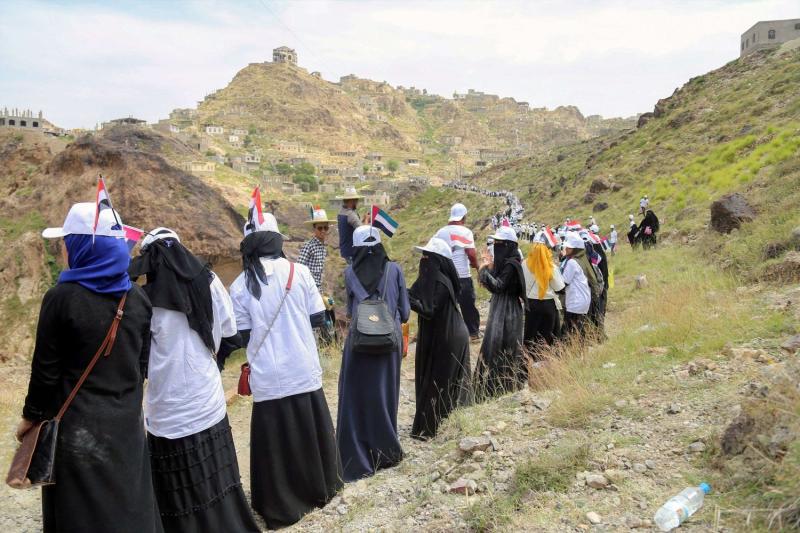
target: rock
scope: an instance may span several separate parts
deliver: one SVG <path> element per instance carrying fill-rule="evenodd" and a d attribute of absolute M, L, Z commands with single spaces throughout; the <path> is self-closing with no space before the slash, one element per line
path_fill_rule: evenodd
<path fill-rule="evenodd" d="M 634 463 L 632 467 L 632 469 L 636 472 L 641 474 L 642 473 L 646 472 L 648 469 L 644 464 L 640 463 Z"/>
<path fill-rule="evenodd" d="M 589 188 L 589 192 L 594 193 L 598 193 L 609 190 L 611 186 L 605 179 L 601 178 L 595 178 L 591 183 Z"/>
<path fill-rule="evenodd" d="M 452 483 L 447 489 L 449 493 L 457 494 L 470 495 L 474 494 L 477 490 L 477 483 L 470 479 L 460 478 Z"/>
<path fill-rule="evenodd" d="M 635 288 L 638 289 L 642 289 L 647 287 L 648 285 L 648 281 L 646 275 L 640 275 L 635 277 Z"/>
<path fill-rule="evenodd" d="M 641 113 L 637 122 L 637 129 L 642 127 L 655 117 L 654 113 L 652 112 Z"/>
<path fill-rule="evenodd" d="M 436 470 L 431 474 L 430 479 L 431 482 L 435 482 L 439 480 L 441 477 L 441 473 L 437 470 Z"/>
<path fill-rule="evenodd" d="M 612 362 L 607 362 L 602 365 L 602 366 L 604 369 L 608 369 L 616 367 L 616 363 Z"/>
<path fill-rule="evenodd" d="M 345 505 L 341 504 L 336 507 L 336 510 L 339 515 L 346 515 L 347 513 L 347 508 Z"/>
<path fill-rule="evenodd" d="M 672 403 L 668 406 L 667 410 L 667 414 L 677 414 L 681 412 L 682 410 L 681 406 L 677 403 Z"/>
<path fill-rule="evenodd" d="M 500 447 L 498 442 L 497 440 L 493 438 L 489 438 L 490 444 L 491 447 L 493 451 L 500 451 Z"/>
<path fill-rule="evenodd" d="M 497 423 L 495 426 L 498 432 L 502 432 L 507 426 L 506 422 L 502 421 L 497 422 Z"/>
<path fill-rule="evenodd" d="M 601 212 L 605 210 L 609 207 L 608 203 L 604 202 L 597 202 L 593 207 L 593 212 Z"/>
<path fill-rule="evenodd" d="M 656 356 L 663 356 L 668 354 L 669 349 L 665 347 L 655 346 L 653 347 L 647 347 L 643 350 L 648 354 Z"/>
<path fill-rule="evenodd" d="M 780 349 L 791 355 L 796 353 L 800 348 L 800 334 L 791 337 L 782 343 Z"/>
<path fill-rule="evenodd" d="M 475 451 L 486 451 L 492 444 L 490 438 L 485 436 L 479 437 L 466 437 L 459 441 L 459 450 L 465 454 L 471 454 Z"/>
<path fill-rule="evenodd" d="M 604 475 L 598 474 L 588 474 L 585 479 L 587 485 L 592 488 L 598 489 L 602 489 L 607 487 L 610 483 L 608 479 Z"/>
<path fill-rule="evenodd" d="M 687 448 L 690 453 L 701 453 L 705 451 L 707 447 L 706 444 L 701 441 L 696 441 L 692 443 Z"/>
<path fill-rule="evenodd" d="M 656 465 L 655 461 L 649 459 L 645 461 L 645 465 L 648 469 L 653 470 L 655 469 L 657 465 Z"/>
<path fill-rule="evenodd" d="M 738 193 L 734 193 L 723 196 L 711 204 L 711 225 L 714 230 L 720 233 L 729 233 L 734 229 L 739 229 L 744 222 L 750 222 L 754 220 L 756 216 L 756 212 L 747 201 L 744 196 Z"/>
<path fill-rule="evenodd" d="M 539 410 L 543 410 L 547 409 L 552 402 L 550 400 L 542 398 L 537 398 L 532 401 L 532 405 L 537 409 Z"/>
<path fill-rule="evenodd" d="M 477 462 L 482 462 L 486 460 L 486 451 L 477 450 L 473 452 L 472 453 L 472 459 Z"/>
<path fill-rule="evenodd" d="M 597 513 L 592 511 L 593 512 L 587 512 L 585 516 L 586 516 L 586 518 L 590 523 L 594 525 L 601 524 L 602 520 L 601 516 Z"/>
<path fill-rule="evenodd" d="M 589 192 L 587 192 L 583 198 L 583 203 L 586 204 L 590 204 L 594 202 L 596 198 L 596 194 Z"/>
<path fill-rule="evenodd" d="M 641 528 L 649 528 L 652 526 L 652 522 L 648 519 L 641 519 L 637 517 L 628 517 L 626 520 L 626 524 L 628 528 L 634 529 Z"/>
<path fill-rule="evenodd" d="M 616 400 L 614 404 L 616 408 L 620 409 L 626 407 L 628 402 L 624 399 L 620 399 L 622 400 Z"/>
<path fill-rule="evenodd" d="M 771 242 L 764 245 L 762 249 L 762 259 L 766 260 L 773 259 L 778 257 L 785 252 L 788 248 L 786 244 L 782 242 Z"/>
<path fill-rule="evenodd" d="M 612 185 L 612 189 L 611 187 L 612 192 L 617 192 L 621 190 L 622 190 L 623 186 L 621 184 L 615 183 L 613 184 Z"/>

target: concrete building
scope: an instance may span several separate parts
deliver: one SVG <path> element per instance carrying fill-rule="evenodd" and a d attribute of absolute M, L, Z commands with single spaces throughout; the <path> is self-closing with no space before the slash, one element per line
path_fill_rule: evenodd
<path fill-rule="evenodd" d="M 404 162 L 409 166 L 413 166 L 418 167 L 420 164 L 420 160 L 415 158 L 409 158 Z"/>
<path fill-rule="evenodd" d="M 300 143 L 296 142 L 288 141 L 277 141 L 274 148 L 281 152 L 294 153 L 300 153 L 304 151 Z"/>
<path fill-rule="evenodd" d="M 215 125 L 206 125 L 205 128 L 205 133 L 211 135 L 219 135 L 224 134 L 224 127 L 219 126 Z"/>
<path fill-rule="evenodd" d="M 333 150 L 330 152 L 332 157 L 338 157 L 349 158 L 356 157 L 357 153 L 355 151 L 347 150 Z"/>
<path fill-rule="evenodd" d="M 366 155 L 365 159 L 372 161 L 381 161 L 383 157 L 383 154 L 378 152 L 371 152 Z"/>
<path fill-rule="evenodd" d="M 44 121 L 41 110 L 36 116 L 31 110 L 13 109 L 3 108 L 0 118 L 0 127 L 16 128 L 38 130 L 44 127 Z"/>
<path fill-rule="evenodd" d="M 115 119 L 105 122 L 101 123 L 101 130 L 112 126 L 145 126 L 147 121 L 140 119 L 128 116 L 130 117 Z"/>
<path fill-rule="evenodd" d="M 216 166 L 213 161 L 193 161 L 182 164 L 182 166 L 185 171 L 195 174 L 210 174 L 214 172 Z"/>
<path fill-rule="evenodd" d="M 296 51 L 292 49 L 285 46 L 282 46 L 273 50 L 273 62 L 278 63 L 286 63 L 296 65 L 298 61 L 298 57 Z"/>
<path fill-rule="evenodd" d="M 261 156 L 257 154 L 254 154 L 248 153 L 244 155 L 244 163 L 257 166 L 260 165 L 261 161 Z"/>
<path fill-rule="evenodd" d="M 241 137 L 245 136 L 248 134 L 247 130 L 239 128 L 236 128 L 231 131 L 232 135 L 237 135 Z"/>
<path fill-rule="evenodd" d="M 753 52 L 777 47 L 786 42 L 800 38 L 800 18 L 795 19 L 791 19 L 771 21 L 762 21 L 758 22 L 741 35 L 740 44 L 740 58 Z"/>

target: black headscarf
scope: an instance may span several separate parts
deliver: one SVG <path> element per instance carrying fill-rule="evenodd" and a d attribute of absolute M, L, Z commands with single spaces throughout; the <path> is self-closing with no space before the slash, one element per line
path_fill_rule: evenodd
<path fill-rule="evenodd" d="M 257 231 L 245 236 L 240 245 L 240 251 L 242 255 L 243 270 L 245 274 L 246 287 L 253 297 L 259 300 L 261 295 L 261 283 L 268 284 L 266 273 L 259 258 L 274 258 L 285 257 L 282 250 L 283 242 L 282 234 L 271 231 Z"/>
<path fill-rule="evenodd" d="M 425 307 L 429 308 L 433 308 L 433 301 L 436 283 L 441 281 L 442 277 L 449 280 L 453 290 L 453 295 L 457 302 L 457 298 L 460 292 L 460 280 L 456 269 L 452 260 L 435 253 L 426 251 L 422 251 L 423 258 L 420 261 L 418 278 L 410 289 L 410 293 L 416 298 L 425 303 Z"/>
<path fill-rule="evenodd" d="M 186 315 L 190 328 L 198 333 L 205 345 L 211 350 L 216 349 L 212 333 L 213 315 L 210 285 L 213 275 L 208 264 L 201 261 L 184 247 L 180 242 L 172 238 L 154 240 L 138 257 L 132 260 L 129 269 L 129 274 L 134 281 L 142 275 L 146 275 L 146 283 L 144 289 L 153 306 L 180 312 Z"/>
<path fill-rule="evenodd" d="M 500 277 L 504 269 L 509 268 L 513 269 L 519 281 L 518 286 L 520 294 L 524 295 L 526 286 L 521 262 L 522 260 L 518 250 L 518 243 L 513 241 L 501 240 L 495 240 L 493 248 L 494 252 L 494 265 L 492 274 L 495 278 Z"/>
<path fill-rule="evenodd" d="M 384 272 L 385 266 L 389 259 L 382 244 L 381 243 L 371 246 L 358 246 L 353 248 L 354 253 L 351 267 L 369 296 L 375 292 Z"/>
<path fill-rule="evenodd" d="M 647 210 L 646 214 L 642 222 L 639 227 L 642 228 L 647 226 L 651 227 L 653 233 L 659 232 L 660 226 L 659 221 L 655 214 L 652 210 Z"/>

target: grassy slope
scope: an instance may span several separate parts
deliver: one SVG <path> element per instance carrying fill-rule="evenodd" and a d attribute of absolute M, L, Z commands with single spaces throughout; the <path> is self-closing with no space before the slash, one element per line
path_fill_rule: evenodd
<path fill-rule="evenodd" d="M 552 151 L 548 154 L 519 161 L 506 171 L 489 172 L 481 178 L 487 182 L 518 190 L 533 219 L 556 222 L 568 215 L 587 220 L 595 203 L 606 202 L 609 208 L 595 215 L 605 231 L 611 223 L 625 229 L 628 213 L 636 212 L 640 195 L 649 194 L 653 208 L 663 222 L 666 236 L 694 238 L 707 225 L 711 201 L 730 191 L 743 191 L 761 214 L 756 224 L 746 225 L 733 239 L 711 236 L 705 242 L 729 258 L 732 265 L 757 268 L 765 242 L 787 239 L 790 229 L 800 224 L 800 212 L 793 208 L 800 203 L 800 92 L 800 49 L 783 53 L 758 54 L 734 61 L 715 71 L 691 80 L 664 104 L 665 114 L 633 132 L 594 140 Z M 591 203 L 582 202 L 591 182 L 598 178 L 622 185 L 621 190 L 601 192 Z"/>

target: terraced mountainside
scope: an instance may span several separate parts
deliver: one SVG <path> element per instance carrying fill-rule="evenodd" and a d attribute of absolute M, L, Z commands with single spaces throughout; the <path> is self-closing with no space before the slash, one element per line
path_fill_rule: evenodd
<path fill-rule="evenodd" d="M 226 133 L 215 138 L 214 147 L 228 154 L 237 154 L 260 149 L 271 159 L 303 157 L 346 170 L 362 171 L 366 155 L 380 152 L 383 161 L 396 160 L 403 172 L 420 174 L 454 172 L 457 168 L 466 173 L 474 171 L 479 160 L 487 164 L 632 126 L 635 119 L 604 119 L 598 116 L 584 117 L 577 108 L 570 106 L 552 110 L 531 108 L 527 103 L 474 91 L 451 99 L 352 76 L 344 76 L 339 83 L 332 83 L 289 63 L 253 63 L 239 71 L 229 85 L 206 97 L 199 105 L 190 130 L 209 124 L 223 126 Z M 246 132 L 245 146 L 226 143 L 227 133 L 234 130 Z M 376 168 L 367 160 L 370 171 L 381 172 L 381 167 Z M 186 127 L 191 123 L 175 120 L 174 124 Z"/>
<path fill-rule="evenodd" d="M 555 224 L 570 216 L 585 220 L 593 213 L 606 233 L 610 223 L 627 232 L 627 214 L 636 213 L 641 195 L 649 195 L 652 207 L 663 223 L 663 237 L 685 243 L 699 239 L 718 251 L 727 266 L 766 274 L 782 251 L 787 251 L 792 229 L 800 224 L 800 152 L 800 47 L 786 46 L 780 50 L 755 54 L 731 62 L 707 74 L 692 79 L 668 98 L 658 101 L 652 116 L 644 116 L 637 129 L 593 139 L 497 166 L 473 178 L 476 183 L 495 188 L 511 188 L 519 194 L 531 219 Z M 759 214 L 753 224 L 745 224 L 730 237 L 703 231 L 708 225 L 710 203 L 731 192 L 741 192 Z"/>

